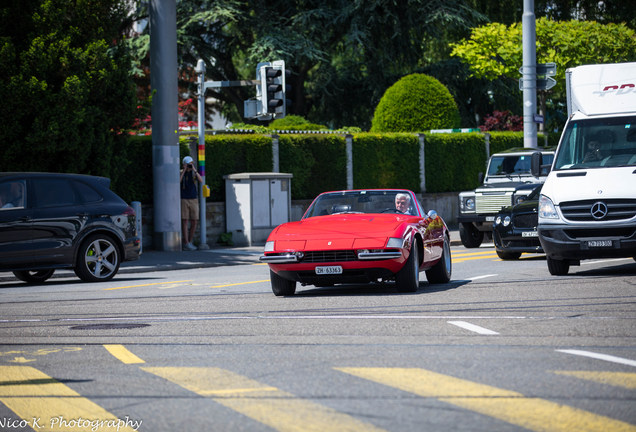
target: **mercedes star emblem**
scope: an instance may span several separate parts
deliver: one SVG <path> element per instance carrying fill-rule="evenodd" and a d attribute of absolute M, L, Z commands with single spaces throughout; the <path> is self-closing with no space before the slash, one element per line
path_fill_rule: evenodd
<path fill-rule="evenodd" d="M 607 215 L 608 211 L 608 209 L 606 205 L 602 202 L 597 202 L 591 206 L 591 213 L 594 219 L 599 220 L 603 218 Z"/>

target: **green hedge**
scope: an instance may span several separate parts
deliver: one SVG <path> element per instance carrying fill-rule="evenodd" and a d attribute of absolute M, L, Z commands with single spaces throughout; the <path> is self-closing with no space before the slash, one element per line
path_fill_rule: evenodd
<path fill-rule="evenodd" d="M 292 199 L 311 199 L 323 191 L 346 189 L 346 141 L 343 135 L 290 134 L 279 137 L 279 160 L 281 172 L 292 173 Z M 353 135 L 353 175 L 355 188 L 404 188 L 420 192 L 419 140 L 417 135 L 402 133 L 361 133 Z M 426 193 L 454 192 L 473 189 L 478 186 L 478 172 L 485 172 L 486 160 L 484 135 L 479 133 L 427 134 L 425 136 L 425 159 Z M 210 201 L 225 201 L 224 175 L 242 172 L 272 172 L 272 138 L 268 135 L 206 135 L 206 182 L 211 188 Z M 153 202 L 152 141 L 151 136 L 131 136 L 126 151 L 130 161 L 121 177 L 112 183 L 112 189 L 128 202 L 137 201 L 147 204 Z M 490 154 L 516 147 L 523 147 L 523 132 L 490 132 Z M 189 153 L 189 139 L 181 137 L 180 142 L 181 158 Z M 559 134 L 549 134 L 549 145 L 558 144 Z M 539 135 L 539 143 L 544 144 L 543 135 Z"/>
<path fill-rule="evenodd" d="M 353 188 L 404 188 L 419 192 L 420 186 L 419 139 L 415 134 L 394 133 L 367 133 L 354 135 L 352 148 L 353 158 Z"/>

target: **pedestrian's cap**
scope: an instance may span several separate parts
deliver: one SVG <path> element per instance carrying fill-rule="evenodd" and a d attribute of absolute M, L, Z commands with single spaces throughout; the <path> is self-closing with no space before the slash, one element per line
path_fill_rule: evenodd
<path fill-rule="evenodd" d="M 188 156 L 187 156 L 183 158 L 183 163 L 186 164 L 192 163 L 193 161 L 192 157 Z"/>

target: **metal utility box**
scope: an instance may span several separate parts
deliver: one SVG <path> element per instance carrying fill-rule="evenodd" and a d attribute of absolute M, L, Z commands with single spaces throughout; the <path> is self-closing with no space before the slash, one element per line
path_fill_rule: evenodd
<path fill-rule="evenodd" d="M 245 246 L 264 245 L 269 235 L 274 228 L 281 224 L 291 220 L 291 179 L 294 175 L 287 173 L 264 173 L 238 173 L 224 176 L 226 192 L 226 219 L 227 231 L 232 233 L 232 240 L 236 246 Z"/>

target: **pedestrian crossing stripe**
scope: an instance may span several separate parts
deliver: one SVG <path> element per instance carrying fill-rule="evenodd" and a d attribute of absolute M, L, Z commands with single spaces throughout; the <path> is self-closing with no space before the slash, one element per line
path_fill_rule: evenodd
<path fill-rule="evenodd" d="M 526 397 L 520 393 L 502 389 L 417 368 L 334 368 L 345 373 L 425 397 L 434 398 L 447 403 L 492 417 L 530 430 L 544 432 L 595 432 L 602 431 L 625 432 L 636 432 L 636 426 L 600 415 L 538 398 Z"/>
<path fill-rule="evenodd" d="M 212 367 L 142 367 L 141 369 L 165 379 L 202 396 L 208 397 L 220 404 L 281 432 L 380 432 L 384 430 L 328 407 L 299 398 L 292 394 L 223 369 Z"/>
<path fill-rule="evenodd" d="M 107 425 L 121 425 L 121 427 L 114 426 L 121 432 L 129 432 L 137 430 L 125 425 L 123 421 L 90 400 L 81 396 L 69 387 L 38 370 L 29 366 L 0 366 L 0 401 L 18 416 L 28 422 L 36 422 L 35 426 L 31 423 L 32 428 L 38 431 L 53 431 L 66 430 L 59 427 L 61 418 L 70 421 L 84 419 L 82 424 L 77 423 L 72 426 L 72 431 L 87 431 L 114 430 Z M 102 422 L 102 427 L 95 428 L 95 421 Z"/>
<path fill-rule="evenodd" d="M 590 371 L 550 371 L 556 374 L 575 377 L 581 379 L 629 389 L 636 389 L 636 373 L 618 372 Z"/>

